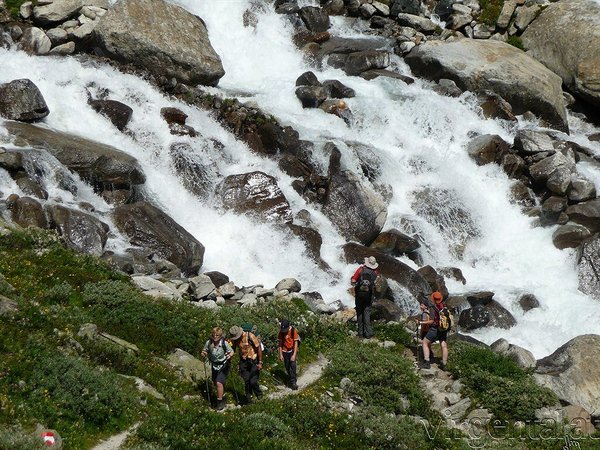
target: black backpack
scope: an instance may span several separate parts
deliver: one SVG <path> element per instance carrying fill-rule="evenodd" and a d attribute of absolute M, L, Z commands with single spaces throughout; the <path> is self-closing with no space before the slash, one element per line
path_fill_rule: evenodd
<path fill-rule="evenodd" d="M 374 286 L 377 275 L 376 275 L 375 271 L 363 265 L 363 268 L 357 281 L 356 288 L 356 292 L 359 297 L 367 299 L 371 298 L 373 294 Z"/>

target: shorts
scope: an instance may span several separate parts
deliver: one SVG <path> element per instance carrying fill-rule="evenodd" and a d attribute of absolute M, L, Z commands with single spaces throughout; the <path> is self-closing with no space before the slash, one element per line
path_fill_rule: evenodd
<path fill-rule="evenodd" d="M 441 331 L 436 328 L 430 328 L 426 335 L 425 334 L 425 339 L 426 339 L 433 343 L 433 342 L 437 341 L 444 342 L 447 340 L 447 331 Z"/>
<path fill-rule="evenodd" d="M 227 363 L 221 369 L 215 370 L 213 367 L 212 372 L 212 379 L 213 383 L 219 383 L 224 385 L 230 370 L 230 365 L 231 364 Z"/>

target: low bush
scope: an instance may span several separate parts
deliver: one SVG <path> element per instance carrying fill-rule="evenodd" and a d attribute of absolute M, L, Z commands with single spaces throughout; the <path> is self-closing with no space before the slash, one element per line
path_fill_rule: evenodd
<path fill-rule="evenodd" d="M 413 336 L 410 334 L 408 332 L 403 324 L 390 322 L 391 323 L 383 324 L 376 323 L 373 328 L 376 336 L 381 340 L 388 340 L 393 341 L 404 346 L 411 345 Z"/>
<path fill-rule="evenodd" d="M 538 386 L 530 375 L 509 358 L 495 353 L 489 349 L 475 346 L 471 344 L 459 342 L 453 346 L 450 362 L 448 367 L 455 377 L 459 377 L 465 386 L 467 393 L 487 408 L 497 417 L 502 419 L 529 420 L 535 419 L 535 410 L 542 407 L 552 405 L 557 402 L 556 395 L 548 389 Z"/>
<path fill-rule="evenodd" d="M 47 447 L 40 438 L 35 437 L 32 433 L 27 433 L 19 426 L 0 426 L 0 448 L 6 450 L 21 450 L 25 449 L 32 450 L 40 450 L 47 449 Z"/>
<path fill-rule="evenodd" d="M 348 340 L 339 343 L 330 355 L 331 361 L 326 371 L 326 375 L 336 383 L 345 377 L 350 379 L 351 383 L 347 390 L 348 394 L 360 397 L 366 405 L 379 406 L 388 412 L 395 413 L 413 414 L 428 418 L 432 415 L 429 398 L 419 386 L 419 378 L 416 374 L 412 363 L 398 353 L 383 349 L 375 344 L 360 343 L 355 340 Z M 404 406 L 408 399 L 409 405 L 406 410 Z"/>
<path fill-rule="evenodd" d="M 479 17 L 479 21 L 486 24 L 491 26 L 495 26 L 503 6 L 505 0 L 480 0 L 481 12 Z"/>

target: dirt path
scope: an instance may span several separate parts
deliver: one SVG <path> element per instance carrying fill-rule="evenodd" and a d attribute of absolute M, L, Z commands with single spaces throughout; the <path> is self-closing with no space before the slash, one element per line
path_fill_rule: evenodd
<path fill-rule="evenodd" d="M 278 399 L 292 394 L 301 391 L 311 384 L 318 380 L 321 376 L 324 369 L 329 362 L 323 355 L 319 355 L 318 360 L 304 367 L 302 373 L 297 379 L 298 391 L 294 391 L 285 386 L 277 386 L 275 391 L 268 395 L 268 398 L 273 399 Z"/>
<path fill-rule="evenodd" d="M 135 431 L 140 424 L 138 422 L 128 429 L 116 435 L 114 435 L 102 441 L 98 444 L 91 449 L 93 450 L 118 450 L 125 441 L 129 435 Z"/>

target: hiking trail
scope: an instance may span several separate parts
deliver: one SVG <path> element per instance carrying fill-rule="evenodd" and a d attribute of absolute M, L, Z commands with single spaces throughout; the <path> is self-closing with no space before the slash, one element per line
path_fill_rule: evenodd
<path fill-rule="evenodd" d="M 120 449 L 122 444 L 124 443 L 128 436 L 134 432 L 141 423 L 137 423 L 132 426 L 126 430 L 118 434 L 109 437 L 105 440 L 100 441 L 97 445 L 90 450 L 116 450 Z"/>
<path fill-rule="evenodd" d="M 292 390 L 287 387 L 282 385 L 276 387 L 276 391 L 269 393 L 267 397 L 271 399 L 279 399 L 301 391 L 316 381 L 320 378 L 324 369 L 329 362 L 321 353 L 316 361 L 304 367 L 301 374 L 297 379 L 298 390 L 296 391 Z"/>

